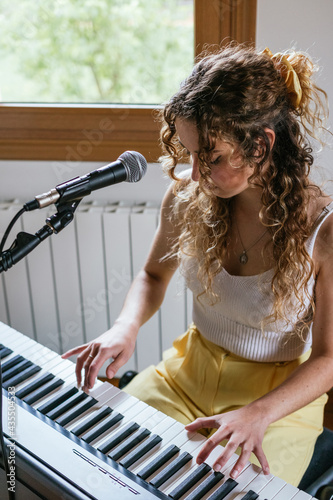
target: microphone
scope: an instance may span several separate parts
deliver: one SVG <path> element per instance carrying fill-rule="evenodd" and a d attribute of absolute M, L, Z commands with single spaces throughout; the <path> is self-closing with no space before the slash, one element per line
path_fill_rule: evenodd
<path fill-rule="evenodd" d="M 43 208 L 58 202 L 70 202 L 80 200 L 85 196 L 89 195 L 92 191 L 115 184 L 122 182 L 137 182 L 145 175 L 147 168 L 147 162 L 143 155 L 134 151 L 126 151 L 114 162 L 93 171 L 83 176 L 74 178 L 58 185 L 56 187 L 45 193 L 38 195 L 32 200 L 24 205 L 24 208 L 29 211 L 39 208 Z"/>

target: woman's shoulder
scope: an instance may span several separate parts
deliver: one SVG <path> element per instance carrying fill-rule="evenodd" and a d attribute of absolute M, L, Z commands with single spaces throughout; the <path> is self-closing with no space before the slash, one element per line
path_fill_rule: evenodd
<path fill-rule="evenodd" d="M 332 197 L 323 195 L 318 197 L 313 203 L 312 215 L 315 228 L 319 223 L 318 235 L 317 233 L 314 249 L 313 258 L 317 265 L 319 266 L 328 259 L 333 259 L 333 201 Z"/>

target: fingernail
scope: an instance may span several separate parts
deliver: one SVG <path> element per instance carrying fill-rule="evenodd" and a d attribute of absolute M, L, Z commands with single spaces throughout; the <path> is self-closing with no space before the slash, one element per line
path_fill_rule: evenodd
<path fill-rule="evenodd" d="M 237 478 L 238 474 L 239 474 L 239 470 L 235 469 L 236 470 L 231 471 L 230 475 L 233 479 Z"/>
<path fill-rule="evenodd" d="M 215 466 L 214 464 L 214 470 L 217 472 L 219 472 L 221 469 L 222 468 L 220 464 L 216 464 Z"/>

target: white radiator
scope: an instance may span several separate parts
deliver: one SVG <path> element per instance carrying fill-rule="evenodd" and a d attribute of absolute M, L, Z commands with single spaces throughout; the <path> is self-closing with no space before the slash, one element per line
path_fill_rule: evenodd
<path fill-rule="evenodd" d="M 119 313 L 132 280 L 144 263 L 157 226 L 159 208 L 148 203 L 131 206 L 118 204 L 100 206 L 92 204 L 80 205 L 76 212 L 74 221 L 61 232 L 45 240 L 27 257 L 0 276 L 0 320 L 55 351 L 60 353 L 94 338 L 110 328 Z M 134 356 L 120 371 L 119 375 L 130 369 L 140 371 L 149 365 L 160 361 L 163 350 L 172 346 L 172 341 L 186 329 L 191 317 L 191 302 L 182 280 L 177 272 L 170 284 L 162 308 L 141 328 Z M 4 248 L 11 244 L 18 232 L 22 230 L 33 234 L 45 224 L 45 219 L 56 211 L 48 212 L 44 209 L 24 214 L 14 227 Z M 10 220 L 22 205 L 8 202 L 0 204 L 0 233 L 4 232 Z M 104 366 L 99 375 L 105 375 Z"/>

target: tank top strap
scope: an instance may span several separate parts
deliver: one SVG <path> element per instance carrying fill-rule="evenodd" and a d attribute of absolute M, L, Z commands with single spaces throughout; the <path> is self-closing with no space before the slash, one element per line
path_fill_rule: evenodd
<path fill-rule="evenodd" d="M 323 223 L 327 218 L 327 217 L 333 213 L 333 201 L 323 208 L 320 214 L 316 220 L 313 226 L 313 230 L 311 235 L 310 236 L 307 241 L 307 249 L 310 256 L 312 257 L 314 247 L 317 236 L 321 226 Z"/>

